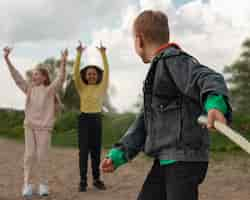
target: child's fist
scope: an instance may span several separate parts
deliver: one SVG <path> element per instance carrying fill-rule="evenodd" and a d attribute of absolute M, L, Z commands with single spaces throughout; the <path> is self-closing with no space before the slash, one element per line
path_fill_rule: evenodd
<path fill-rule="evenodd" d="M 61 59 L 64 61 L 66 61 L 68 56 L 68 49 L 67 48 L 62 51 L 61 52 Z"/>
<path fill-rule="evenodd" d="M 103 46 L 101 40 L 100 42 L 100 47 L 96 47 L 99 51 L 101 53 L 105 53 L 106 51 L 106 47 Z"/>
<path fill-rule="evenodd" d="M 112 160 L 108 158 L 106 158 L 101 162 L 100 169 L 105 173 L 111 173 L 115 171 L 115 170 Z"/>
<path fill-rule="evenodd" d="M 6 57 L 7 58 L 11 52 L 12 50 L 12 48 L 9 48 L 8 46 L 3 49 L 4 53 L 4 57 Z"/>
<path fill-rule="evenodd" d="M 82 53 L 86 48 L 86 46 L 83 46 L 81 41 L 79 39 L 79 46 L 76 48 L 77 52 Z"/>

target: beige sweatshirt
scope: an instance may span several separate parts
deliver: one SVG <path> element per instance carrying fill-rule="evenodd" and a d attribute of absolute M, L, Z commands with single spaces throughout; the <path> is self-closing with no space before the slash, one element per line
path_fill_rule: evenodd
<path fill-rule="evenodd" d="M 57 78 L 48 86 L 40 85 L 42 86 L 34 86 L 25 81 L 18 71 L 12 66 L 8 66 L 11 74 L 17 85 L 21 90 L 25 93 L 26 97 L 25 114 L 24 125 L 32 128 L 41 129 L 52 129 L 54 125 L 55 119 L 56 102 L 55 100 L 57 91 L 61 89 L 63 83 L 65 78 L 65 68 L 61 66 L 60 72 Z"/>

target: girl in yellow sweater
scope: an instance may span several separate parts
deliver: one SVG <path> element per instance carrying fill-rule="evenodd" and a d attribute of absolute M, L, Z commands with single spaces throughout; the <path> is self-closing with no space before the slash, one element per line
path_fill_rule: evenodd
<path fill-rule="evenodd" d="M 98 66 L 92 65 L 87 65 L 84 69 L 80 70 L 81 55 L 86 48 L 82 46 L 81 41 L 80 43 L 77 49 L 77 55 L 76 60 L 74 66 L 74 71 L 73 76 L 76 88 L 80 97 L 80 109 L 81 113 L 79 117 L 78 132 L 79 154 L 80 181 L 79 190 L 81 192 L 85 192 L 87 187 L 87 179 L 88 159 L 88 155 L 91 154 L 92 173 L 94 181 L 93 180 L 93 185 L 97 188 L 101 190 L 105 190 L 106 188 L 103 182 L 100 178 L 100 171 L 99 169 L 101 152 L 102 134 L 102 126 L 101 113 L 103 101 L 107 91 L 108 86 L 109 74 L 109 70 L 107 58 L 106 53 L 106 48 L 101 45 L 97 48 L 101 55 L 103 62 L 104 68 L 103 72 Z"/>

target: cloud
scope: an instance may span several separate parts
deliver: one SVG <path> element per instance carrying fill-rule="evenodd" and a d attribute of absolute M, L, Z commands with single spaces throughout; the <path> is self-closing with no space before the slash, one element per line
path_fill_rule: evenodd
<path fill-rule="evenodd" d="M 1 12 L 0 25 L 4 28 L 0 30 L 0 37 L 2 41 L 15 42 L 21 42 L 47 40 L 62 40 L 75 38 L 77 36 L 88 36 L 93 30 L 104 27 L 118 25 L 120 17 L 121 11 L 131 0 L 121 1 L 111 0 L 107 2 L 105 1 L 94 0 L 88 1 L 76 0 L 72 1 L 64 0 L 38 0 L 34 1 L 30 0 L 9 0 L 7 1 L 0 1 L 0 8 Z"/>
<path fill-rule="evenodd" d="M 141 0 L 139 1 L 140 9 L 142 10 L 153 9 L 157 10 L 161 10 L 165 12 L 169 9 L 167 8 L 173 8 L 173 2 L 170 0 L 159 0 L 155 1 L 147 0 Z"/>
<path fill-rule="evenodd" d="M 113 99 L 114 105 L 121 111 L 128 110 L 138 97 L 138 94 L 142 92 L 142 83 L 146 75 L 148 69 L 148 65 L 144 65 L 134 51 L 132 33 L 132 24 L 134 19 L 142 10 L 149 9 L 158 9 L 163 11 L 168 15 L 171 35 L 171 40 L 179 43 L 182 48 L 196 57 L 203 63 L 222 73 L 223 67 L 231 63 L 236 59 L 240 52 L 242 42 L 249 36 L 250 24 L 248 23 L 250 19 L 250 5 L 247 0 L 227 1 L 229 0 L 193 0 L 181 5 L 176 6 L 176 2 L 172 0 L 136 0 L 108 1 L 93 0 L 88 2 L 80 0 L 69 1 L 63 0 L 35 0 L 37 1 L 26 0 L 20 1 L 16 0 L 0 1 L 0 24 L 2 28 L 0 31 L 0 43 L 7 40 L 16 44 L 16 63 L 22 63 L 26 66 L 32 63 L 41 61 L 46 58 L 54 55 L 58 57 L 60 49 L 66 46 L 70 47 L 70 57 L 75 56 L 75 49 L 76 41 L 81 37 L 90 47 L 86 56 L 83 58 L 84 62 L 96 62 L 101 65 L 100 55 L 96 51 L 95 47 L 101 39 L 107 47 L 108 56 L 111 70 L 111 83 L 115 85 L 117 90 L 117 94 Z M 0 73 L 1 83 L 9 81 L 2 76 L 8 72 L 4 71 Z M 0 105 L 7 105 L 10 98 L 0 99 Z M 21 105 L 19 97 L 10 105 Z M 8 85 L 8 91 L 16 92 L 13 85 Z M 12 98 L 11 92 L 7 96 Z M 8 17 L 2 18 L 8 14 Z"/>
<path fill-rule="evenodd" d="M 175 15 L 169 17 L 174 20 L 172 24 L 173 38 L 180 42 L 185 49 L 199 58 L 203 62 L 213 67 L 221 72 L 224 65 L 229 64 L 239 55 L 240 50 L 240 46 L 245 39 L 249 36 L 249 31 L 250 27 L 249 23 L 244 23 L 250 18 L 250 6 L 245 6 L 248 0 L 240 0 L 235 3 L 235 1 L 217 0 L 212 0 L 206 3 L 200 0 L 196 0 L 186 4 L 176 10 Z M 235 10 L 231 12 L 224 12 L 230 8 Z M 237 21 L 240 23 L 235 23 Z"/>

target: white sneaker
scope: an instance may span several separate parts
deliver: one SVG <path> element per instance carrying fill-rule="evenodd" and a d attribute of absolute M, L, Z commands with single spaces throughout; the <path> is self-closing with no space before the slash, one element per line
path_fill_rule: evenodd
<path fill-rule="evenodd" d="M 39 194 L 41 196 L 48 196 L 49 192 L 48 191 L 48 185 L 44 184 L 40 184 L 39 187 L 38 195 Z"/>
<path fill-rule="evenodd" d="M 28 197 L 32 196 L 32 185 L 30 184 L 26 185 L 24 185 L 22 193 L 23 197 Z"/>

